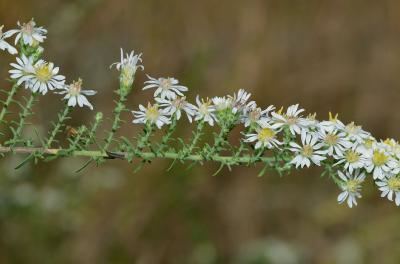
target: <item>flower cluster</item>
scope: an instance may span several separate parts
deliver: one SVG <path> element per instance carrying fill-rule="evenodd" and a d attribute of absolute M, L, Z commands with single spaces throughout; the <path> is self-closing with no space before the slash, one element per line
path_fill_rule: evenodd
<path fill-rule="evenodd" d="M 263 109 L 257 106 L 256 102 L 250 100 L 251 94 L 242 89 L 232 95 L 203 99 L 196 95 L 195 104 L 188 103 L 183 93 L 189 89 L 179 84 L 178 80 L 171 78 L 160 78 L 156 79 L 148 76 L 149 80 L 145 82 L 144 90 L 154 88 L 155 105 L 149 103 L 147 107 L 140 105 L 138 111 L 133 111 L 134 117 L 133 123 L 153 124 L 160 129 L 165 125 L 171 124 L 173 117 L 180 119 L 182 110 L 187 116 L 189 121 L 204 122 L 212 126 L 217 123 L 220 127 L 227 127 L 240 124 L 247 128 L 243 140 L 261 153 L 267 150 L 277 150 L 282 153 L 286 153 L 291 157 L 286 165 L 298 168 L 310 167 L 311 165 L 322 166 L 330 169 L 331 175 L 342 191 L 337 198 L 339 203 L 347 201 L 349 208 L 357 204 L 357 198 L 361 197 L 361 187 L 364 180 L 367 176 L 371 175 L 382 194 L 390 200 L 394 200 L 400 206 L 400 144 L 392 139 L 382 141 L 378 141 L 369 133 L 353 122 L 346 125 L 330 112 L 328 121 L 318 121 L 315 114 L 311 115 L 304 115 L 305 110 L 297 104 L 289 106 L 285 112 L 282 108 L 278 110 L 272 105 Z"/>
<path fill-rule="evenodd" d="M 196 122 L 199 130 L 205 124 L 211 126 L 218 125 L 222 132 L 216 136 L 214 146 L 206 146 L 197 153 L 197 157 L 216 161 L 227 142 L 229 132 L 236 126 L 244 127 L 239 151 L 235 154 L 230 164 L 240 164 L 239 159 L 241 152 L 248 151 L 246 158 L 254 163 L 270 155 L 276 163 L 271 166 L 277 169 L 308 168 L 312 165 L 323 167 L 338 185 L 341 191 L 337 199 L 340 204 L 346 202 L 350 208 L 357 204 L 357 199 L 361 198 L 361 189 L 363 183 L 368 176 L 375 182 L 382 195 L 400 207 L 400 144 L 392 139 L 378 140 L 353 122 L 346 124 L 330 113 L 328 120 L 317 121 L 316 114 L 304 114 L 305 110 L 297 104 L 277 110 L 272 104 L 265 108 L 259 107 L 255 101 L 251 100 L 251 94 L 242 88 L 231 95 L 209 98 L 201 98 L 198 94 L 192 104 L 187 98 L 188 88 L 172 77 L 155 78 L 148 75 L 142 90 L 153 90 L 154 102 L 139 106 L 138 110 L 132 112 L 134 117 L 132 122 L 136 124 L 144 124 L 152 129 L 146 129 L 150 133 L 155 128 L 161 129 L 165 126 L 169 126 L 168 132 L 160 148 L 164 150 L 169 137 L 182 116 L 186 116 L 190 123 Z M 27 23 L 18 23 L 19 28 L 3 32 L 3 26 L 0 27 L 0 50 L 5 50 L 12 54 L 19 54 L 9 71 L 15 87 L 23 86 L 34 94 L 44 95 L 50 91 L 64 96 L 63 100 L 67 100 L 66 109 L 77 106 L 93 109 L 93 105 L 85 97 L 96 94 L 94 90 L 82 90 L 82 79 L 65 85 L 65 77 L 59 73 L 59 67 L 40 58 L 44 49 L 39 45 L 46 39 L 47 30 L 37 26 L 32 19 Z M 121 123 L 120 114 L 127 109 L 124 103 L 133 86 L 137 69 L 144 70 L 141 54 L 126 53 L 121 49 L 120 61 L 112 64 L 120 73 L 120 87 L 118 91 L 120 99 L 114 112 L 115 116 L 111 132 L 107 138 L 105 151 L 112 141 L 115 132 Z M 189 149 L 171 157 L 184 159 L 191 154 L 199 137 L 195 137 Z M 15 47 L 5 41 L 15 35 Z M 139 150 L 144 149 L 146 137 L 141 143 Z M 65 116 L 61 115 L 63 120 L 69 111 L 64 111 Z M 228 159 L 219 156 L 219 161 Z M 48 142 L 50 146 L 54 136 Z M 229 149 L 235 151 L 234 146 Z"/>
<path fill-rule="evenodd" d="M 69 84 L 65 84 L 65 76 L 59 74 L 59 67 L 55 66 L 53 62 L 49 62 L 37 57 L 43 52 L 43 48 L 39 46 L 46 38 L 47 30 L 42 27 L 37 27 L 33 19 L 26 23 L 17 23 L 19 29 L 13 29 L 3 33 L 3 26 L 0 27 L 0 50 L 6 50 L 11 54 L 17 54 L 18 52 L 16 48 L 6 42 L 5 39 L 9 38 L 15 35 L 15 45 L 20 48 L 20 54 L 15 63 L 11 63 L 12 69 L 9 70 L 10 76 L 18 86 L 22 85 L 33 93 L 39 93 L 44 95 L 53 90 L 57 94 L 64 94 L 64 99 L 68 101 L 66 105 L 73 107 L 77 105 L 81 107 L 85 105 L 92 109 L 93 107 L 86 98 L 86 96 L 94 95 L 96 92 L 91 90 L 85 91 L 81 89 L 82 84 L 82 80 Z"/>
<path fill-rule="evenodd" d="M 197 111 L 197 107 L 187 102 L 183 92 L 188 91 L 188 88 L 182 85 L 179 85 L 179 81 L 173 78 L 160 78 L 156 79 L 148 75 L 148 81 L 146 81 L 143 90 L 151 89 L 155 89 L 154 96 L 156 102 L 152 105 L 149 101 L 147 108 L 142 105 L 139 106 L 139 111 L 132 111 L 135 118 L 132 123 L 155 124 L 158 128 L 171 123 L 172 118 L 179 120 L 184 112 L 191 123 Z"/>
<path fill-rule="evenodd" d="M 395 199 L 396 204 L 400 206 L 400 157 L 399 153 L 400 147 L 399 143 L 392 139 L 381 141 L 376 140 L 372 135 L 353 122 L 346 125 L 337 118 L 332 116 L 326 121 L 319 121 L 315 119 L 315 115 L 303 116 L 304 110 L 297 104 L 289 107 L 284 114 L 282 110 L 275 112 L 271 112 L 271 116 L 264 116 L 259 119 L 254 132 L 246 135 L 247 142 L 256 142 L 255 148 L 265 147 L 270 148 L 279 148 L 283 151 L 287 151 L 293 157 L 289 163 L 297 167 L 323 166 L 333 169 L 333 176 L 343 192 L 337 197 L 340 203 L 346 200 L 349 207 L 357 204 L 356 199 L 361 197 L 361 185 L 367 175 L 371 175 L 376 184 L 382 192 L 382 197 L 386 196 L 390 200 Z M 279 142 L 278 136 L 279 132 L 281 134 Z"/>

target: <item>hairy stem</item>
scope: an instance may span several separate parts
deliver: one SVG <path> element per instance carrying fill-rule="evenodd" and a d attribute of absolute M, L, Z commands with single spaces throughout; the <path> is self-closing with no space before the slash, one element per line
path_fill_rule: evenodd
<path fill-rule="evenodd" d="M 22 141 L 21 137 L 22 135 L 23 129 L 26 123 L 26 118 L 33 114 L 32 112 L 32 108 L 36 100 L 38 93 L 32 93 L 27 101 L 25 106 L 23 107 L 23 111 L 19 115 L 19 121 L 16 129 L 12 129 L 13 131 L 13 138 L 5 143 L 6 145 L 13 146 L 20 141 Z"/>
<path fill-rule="evenodd" d="M 49 148 L 53 142 L 55 138 L 65 124 L 64 123 L 68 118 L 68 114 L 70 113 L 71 109 L 71 107 L 70 107 L 66 104 L 64 109 L 58 114 L 58 119 L 54 126 L 52 130 L 49 134 L 50 135 L 45 144 L 45 148 Z"/>
<path fill-rule="evenodd" d="M 146 147 L 149 145 L 149 139 L 153 131 L 153 129 L 154 125 L 149 123 L 148 122 L 145 126 L 145 127 L 142 134 L 138 140 L 136 150 L 136 152 L 140 152 L 141 151 Z"/>
<path fill-rule="evenodd" d="M 238 149 L 235 154 L 235 157 L 239 157 L 241 154 L 246 148 L 246 144 L 243 138 L 240 139 L 240 144 Z M 250 125 L 245 131 L 244 134 L 245 135 L 251 132 L 252 129 Z"/>
<path fill-rule="evenodd" d="M 188 155 L 192 154 L 193 151 L 201 137 L 202 133 L 202 131 L 204 128 L 205 123 L 204 120 L 202 120 L 197 123 L 197 125 L 196 130 L 193 135 L 193 138 L 189 146 L 183 150 L 183 155 L 184 157 Z"/>
<path fill-rule="evenodd" d="M 148 160 L 157 158 L 178 159 L 186 160 L 191 161 L 209 161 L 224 162 L 228 162 L 235 158 L 234 156 L 230 156 L 214 155 L 210 157 L 205 157 L 202 155 L 189 155 L 186 157 L 182 157 L 180 153 L 174 152 L 168 152 L 161 154 L 163 155 L 152 152 L 146 152 L 138 151 L 140 157 Z M 55 149 L 37 148 L 17 147 L 13 148 L 7 147 L 0 147 L 0 153 L 9 153 L 11 152 L 19 154 L 29 154 L 37 152 L 40 152 L 47 155 L 57 155 L 61 152 L 66 151 L 65 149 Z M 102 151 L 96 151 L 78 150 L 70 153 L 70 156 L 79 157 L 106 158 L 110 158 L 110 156 Z M 254 157 L 249 155 L 238 157 L 238 162 L 242 164 L 246 164 L 253 161 Z M 258 160 L 265 163 L 274 163 L 274 158 L 270 157 L 259 157 Z M 117 152 L 119 159 L 126 159 L 128 152 Z"/>
<path fill-rule="evenodd" d="M 6 93 L 8 94 L 6 101 L 4 101 L 3 107 L 0 113 L 0 124 L 5 122 L 4 118 L 5 116 L 8 112 L 8 108 L 12 101 L 14 96 L 16 93 L 18 89 L 19 85 L 18 85 L 15 83 L 12 87 L 10 91 L 10 92 Z"/>
<path fill-rule="evenodd" d="M 83 148 L 87 148 L 90 144 L 92 144 L 95 138 L 95 135 L 98 128 L 103 119 L 103 116 L 101 112 L 98 112 L 96 115 L 95 120 L 84 143 L 83 146 Z"/>
<path fill-rule="evenodd" d="M 227 138 L 231 130 L 228 126 L 222 126 L 220 132 L 215 139 L 214 144 L 208 152 L 207 155 L 213 155 L 218 153 L 222 150 L 223 146 L 227 141 Z"/>
<path fill-rule="evenodd" d="M 117 102 L 117 104 L 113 112 L 114 116 L 111 131 L 109 131 L 108 135 L 105 140 L 105 145 L 103 146 L 103 150 L 106 151 L 109 147 L 112 141 L 117 130 L 120 128 L 122 121 L 120 117 L 122 112 L 126 110 L 125 102 L 126 100 L 126 94 L 122 92 L 119 92 L 119 98 Z"/>
<path fill-rule="evenodd" d="M 68 151 L 72 151 L 80 148 L 80 144 L 79 144 L 82 138 L 82 137 L 86 130 L 86 128 L 87 127 L 83 126 L 81 127 L 80 127 L 77 134 L 74 139 L 70 141 L 70 147 L 69 145 Z"/>
<path fill-rule="evenodd" d="M 176 129 L 177 125 L 177 119 L 176 112 L 172 117 L 171 122 L 166 133 L 162 138 L 161 143 L 159 147 L 158 151 L 162 152 L 167 145 L 172 135 Z"/>

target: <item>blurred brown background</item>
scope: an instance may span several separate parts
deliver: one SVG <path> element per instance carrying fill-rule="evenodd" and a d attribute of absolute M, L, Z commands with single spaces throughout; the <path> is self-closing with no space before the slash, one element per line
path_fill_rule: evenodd
<path fill-rule="evenodd" d="M 319 177 L 320 170 L 307 170 L 282 177 L 269 173 L 263 178 L 257 178 L 258 168 L 236 168 L 232 171 L 224 170 L 216 177 L 210 176 L 217 170 L 217 165 L 197 166 L 190 170 L 180 164 L 168 173 L 169 161 L 157 161 L 134 175 L 131 165 L 113 160 L 98 168 L 92 166 L 80 174 L 73 173 L 86 160 L 68 159 L 37 165 L 28 165 L 17 171 L 13 169 L 24 157 L 13 156 L 2 160 L 0 171 L 0 263 L 400 263 L 400 211 L 394 204 L 379 198 L 378 192 L 371 182 L 366 185 L 359 206 L 353 209 L 336 203 L 338 189 L 328 179 Z M 16 26 L 16 21 L 27 21 L 32 17 L 49 30 L 44 57 L 55 62 L 70 81 L 82 76 L 86 88 L 100 91 L 93 101 L 96 110 L 109 116 L 113 106 L 111 97 L 117 84 L 117 73 L 108 66 L 119 59 L 119 47 L 143 53 L 145 72 L 155 77 L 174 76 L 191 89 L 188 96 L 192 101 L 197 93 L 206 96 L 223 95 L 244 87 L 249 90 L 260 105 L 287 105 L 298 102 L 310 112 L 316 111 L 320 118 L 326 118 L 328 111 L 339 112 L 344 122 L 355 121 L 379 138 L 398 137 L 400 129 L 400 113 L 396 109 L 400 100 L 400 2 L 394 0 L 372 1 L 302 1 L 296 0 L 262 1 L 202 0 L 140 1 L 118 0 L 44 1 L 0 0 L 0 22 L 8 29 Z M 38 114 L 33 121 L 39 131 L 45 132 L 61 105 L 56 95 L 47 95 L 35 109 Z M 151 98 L 151 93 L 136 89 L 129 99 L 129 107 L 133 109 Z M 94 113 L 87 109 L 75 112 L 72 126 L 90 122 Z M 11 56 L 1 54 L 0 67 L 1 79 L 6 78 Z M 141 129 L 127 123 L 120 133 L 132 137 Z M 191 131 L 183 120 L 179 133 L 187 139 Z M 140 71 L 135 85 L 140 88 L 146 76 Z M 9 88 L 9 83 L 1 81 L 2 87 Z M 108 120 L 102 129 L 108 129 Z M 128 113 L 124 118 L 130 120 Z"/>

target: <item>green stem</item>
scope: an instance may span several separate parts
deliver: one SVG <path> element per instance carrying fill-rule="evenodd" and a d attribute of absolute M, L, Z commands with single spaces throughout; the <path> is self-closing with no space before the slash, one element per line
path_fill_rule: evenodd
<path fill-rule="evenodd" d="M 66 104 L 64 109 L 58 114 L 58 120 L 56 124 L 55 122 L 53 129 L 50 133 L 50 137 L 47 140 L 45 144 L 45 148 L 49 148 L 53 142 L 55 138 L 60 131 L 61 128 L 65 125 L 64 123 L 68 118 L 68 114 L 70 113 L 71 109 L 71 107 L 70 107 Z"/>
<path fill-rule="evenodd" d="M 6 100 L 3 105 L 3 107 L 0 113 L 0 123 L 5 123 L 4 118 L 5 116 L 8 112 L 8 108 L 10 105 L 13 99 L 13 98 L 17 91 L 19 87 L 16 83 L 12 86 L 12 87 L 10 92 L 7 93 L 8 95 Z"/>
<path fill-rule="evenodd" d="M 13 146 L 17 143 L 23 140 L 21 138 L 26 119 L 26 118 L 33 114 L 32 112 L 32 108 L 35 102 L 35 100 L 38 95 L 38 93 L 32 93 L 26 103 L 26 106 L 23 107 L 23 111 L 19 115 L 19 121 L 17 125 L 17 129 L 13 130 L 13 138 L 4 143 L 7 145 L 12 146 Z"/>
<path fill-rule="evenodd" d="M 213 155 L 218 153 L 221 151 L 224 144 L 227 140 L 227 138 L 231 130 L 228 126 L 222 126 L 220 132 L 215 139 L 214 144 L 208 152 L 207 155 Z"/>
<path fill-rule="evenodd" d="M 159 147 L 158 151 L 162 152 L 167 145 L 172 135 L 176 129 L 177 125 L 177 117 L 175 113 L 172 117 L 171 122 L 165 135 L 162 137 L 162 141 Z"/>
<path fill-rule="evenodd" d="M 161 155 L 153 152 L 143 152 L 139 151 L 139 157 L 150 160 L 156 158 L 179 159 L 191 161 L 208 161 L 223 162 L 227 163 L 235 158 L 234 156 L 230 156 L 214 155 L 209 157 L 205 157 L 202 155 L 195 154 L 182 158 L 181 154 L 176 152 L 166 152 Z M 0 153 L 10 153 L 10 152 L 22 154 L 28 154 L 38 152 L 48 155 L 58 155 L 59 152 L 65 152 L 65 149 L 53 149 L 35 148 L 17 147 L 12 149 L 9 147 L 0 147 Z M 79 157 L 104 158 L 109 158 L 108 154 L 101 151 L 97 151 L 77 150 L 70 153 L 70 156 Z M 253 161 L 254 157 L 249 155 L 245 155 L 238 158 L 238 163 L 245 164 Z M 260 162 L 269 163 L 274 163 L 274 157 L 261 157 L 257 160 Z M 127 158 L 128 153 L 124 152 L 119 153 L 114 153 L 119 155 L 123 159 Z"/>
<path fill-rule="evenodd" d="M 77 134 L 73 140 L 71 142 L 69 147 L 67 151 L 69 152 L 73 151 L 78 148 L 80 148 L 80 146 L 79 144 L 81 140 L 83 135 L 86 131 L 86 127 L 85 126 L 81 126 L 83 127 L 80 127 Z"/>
<path fill-rule="evenodd" d="M 122 112 L 126 110 L 125 102 L 126 100 L 126 94 L 122 92 L 119 92 L 119 99 L 115 108 L 113 112 L 114 116 L 111 130 L 108 134 L 107 138 L 105 140 L 105 144 L 103 147 L 103 151 L 106 151 L 109 147 L 113 139 L 116 132 L 120 127 L 122 121 L 120 117 Z"/>
<path fill-rule="evenodd" d="M 96 115 L 95 120 L 92 126 L 90 131 L 89 132 L 88 136 L 85 141 L 83 145 L 83 148 L 87 148 L 91 143 L 93 143 L 95 136 L 97 130 L 101 122 L 102 122 L 103 116 L 101 112 L 98 112 Z"/>
<path fill-rule="evenodd" d="M 192 154 L 193 151 L 201 137 L 202 133 L 202 131 L 204 128 L 205 123 L 204 120 L 202 120 L 197 123 L 197 127 L 192 140 L 190 144 L 183 152 L 183 156 L 185 157 L 188 155 Z"/>
<path fill-rule="evenodd" d="M 149 145 L 149 139 L 153 131 L 154 124 L 147 123 L 145 126 L 145 128 L 143 130 L 142 136 L 138 139 L 137 146 L 135 152 L 138 153 L 143 150 L 143 149 Z"/>
<path fill-rule="evenodd" d="M 239 157 L 243 151 L 244 151 L 246 147 L 246 143 L 242 137 L 240 140 L 240 144 L 238 149 L 236 153 L 235 152 L 235 157 Z M 252 129 L 250 125 L 245 131 L 244 134 L 245 135 L 251 132 Z"/>

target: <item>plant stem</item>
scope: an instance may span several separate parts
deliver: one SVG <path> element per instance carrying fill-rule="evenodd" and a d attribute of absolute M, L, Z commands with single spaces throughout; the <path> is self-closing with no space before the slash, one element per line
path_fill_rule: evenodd
<path fill-rule="evenodd" d="M 246 144 L 243 138 L 240 139 L 240 144 L 238 149 L 236 153 L 235 152 L 235 157 L 239 157 L 244 150 L 245 150 L 246 146 Z M 251 132 L 251 126 L 250 126 L 245 130 L 244 135 L 245 135 Z"/>
<path fill-rule="evenodd" d="M 96 117 L 94 122 L 88 135 L 88 136 L 85 141 L 83 145 L 83 149 L 84 148 L 88 147 L 91 143 L 93 143 L 96 132 L 99 126 L 102 121 L 102 113 L 100 112 L 96 114 Z"/>
<path fill-rule="evenodd" d="M 8 112 L 8 108 L 11 103 L 13 99 L 13 98 L 17 91 L 19 86 L 15 83 L 12 87 L 10 91 L 10 92 L 7 93 L 8 95 L 6 100 L 3 105 L 3 107 L 0 113 L 0 123 L 5 123 L 4 118 L 5 116 Z"/>
<path fill-rule="evenodd" d="M 147 146 L 149 145 L 149 139 L 152 133 L 153 129 L 153 124 L 148 123 L 145 125 L 145 129 L 144 127 L 142 135 L 138 140 L 137 145 L 135 152 L 139 153 L 141 151 Z"/>
<path fill-rule="evenodd" d="M 56 124 L 55 122 L 53 129 L 50 133 L 50 137 L 47 140 L 45 144 L 45 148 L 49 148 L 53 142 L 55 138 L 60 131 L 61 127 L 65 125 L 64 123 L 68 118 L 68 114 L 70 113 L 71 109 L 71 107 L 70 107 L 66 104 L 64 109 L 58 114 L 58 119 Z"/>
<path fill-rule="evenodd" d="M 17 129 L 13 131 L 13 135 L 14 134 L 12 139 L 5 142 L 6 145 L 13 146 L 19 141 L 23 141 L 21 139 L 22 133 L 25 123 L 26 118 L 32 115 L 32 108 L 35 102 L 36 96 L 37 98 L 38 93 L 32 93 L 26 103 L 26 106 L 23 107 L 23 112 L 19 114 L 19 121 L 17 125 Z"/>
<path fill-rule="evenodd" d="M 189 155 L 186 157 L 182 157 L 180 153 L 174 152 L 167 152 L 159 155 L 153 152 L 143 152 L 139 151 L 139 156 L 144 159 L 148 159 L 148 160 L 157 158 L 178 159 L 194 161 L 209 161 L 224 162 L 228 162 L 236 158 L 233 156 L 228 156 L 214 155 L 209 157 L 205 157 L 202 155 Z M 67 149 L 55 149 L 35 148 L 17 147 L 13 148 L 7 147 L 0 147 L 0 153 L 9 153 L 11 152 L 19 154 L 29 154 L 33 153 L 38 152 L 48 155 L 53 155 L 57 156 L 59 152 L 65 152 Z M 108 154 L 101 151 L 96 151 L 78 150 L 70 153 L 70 156 L 79 157 L 105 158 L 109 158 Z M 254 157 L 249 155 L 238 157 L 237 161 L 242 164 L 245 164 L 253 161 Z M 259 157 L 258 161 L 266 163 L 270 163 L 274 162 L 274 157 Z M 123 159 L 126 159 L 128 152 L 115 153 Z"/>
<path fill-rule="evenodd" d="M 194 136 L 190 144 L 187 148 L 183 150 L 183 155 L 184 157 L 188 155 L 192 154 L 193 150 L 196 146 L 201 137 L 202 133 L 202 131 L 204 128 L 205 123 L 204 120 L 200 120 L 197 125 L 196 130 L 194 133 Z"/>
<path fill-rule="evenodd" d="M 162 138 L 162 141 L 159 147 L 158 151 L 162 152 L 167 145 L 172 135 L 176 129 L 177 125 L 177 119 L 176 112 L 172 117 L 171 122 L 166 133 Z"/>
<path fill-rule="evenodd" d="M 214 144 L 211 148 L 206 154 L 211 156 L 221 151 L 224 144 L 227 140 L 228 135 L 231 130 L 228 126 L 222 126 L 220 132 L 215 139 Z"/>
<path fill-rule="evenodd" d="M 86 128 L 87 127 L 83 126 L 78 129 L 78 132 L 74 139 L 71 142 L 70 140 L 70 145 L 68 149 L 69 152 L 74 150 L 78 148 L 80 148 L 80 146 L 79 144 L 82 138 L 82 137 L 86 130 Z"/>
<path fill-rule="evenodd" d="M 126 100 L 126 94 L 120 91 L 119 92 L 119 98 L 117 102 L 117 104 L 113 112 L 114 116 L 111 130 L 108 134 L 107 138 L 105 140 L 105 144 L 103 147 L 103 151 L 106 151 L 109 147 L 112 141 L 117 130 L 120 128 L 122 120 L 120 118 L 122 112 L 126 110 L 125 102 Z"/>

